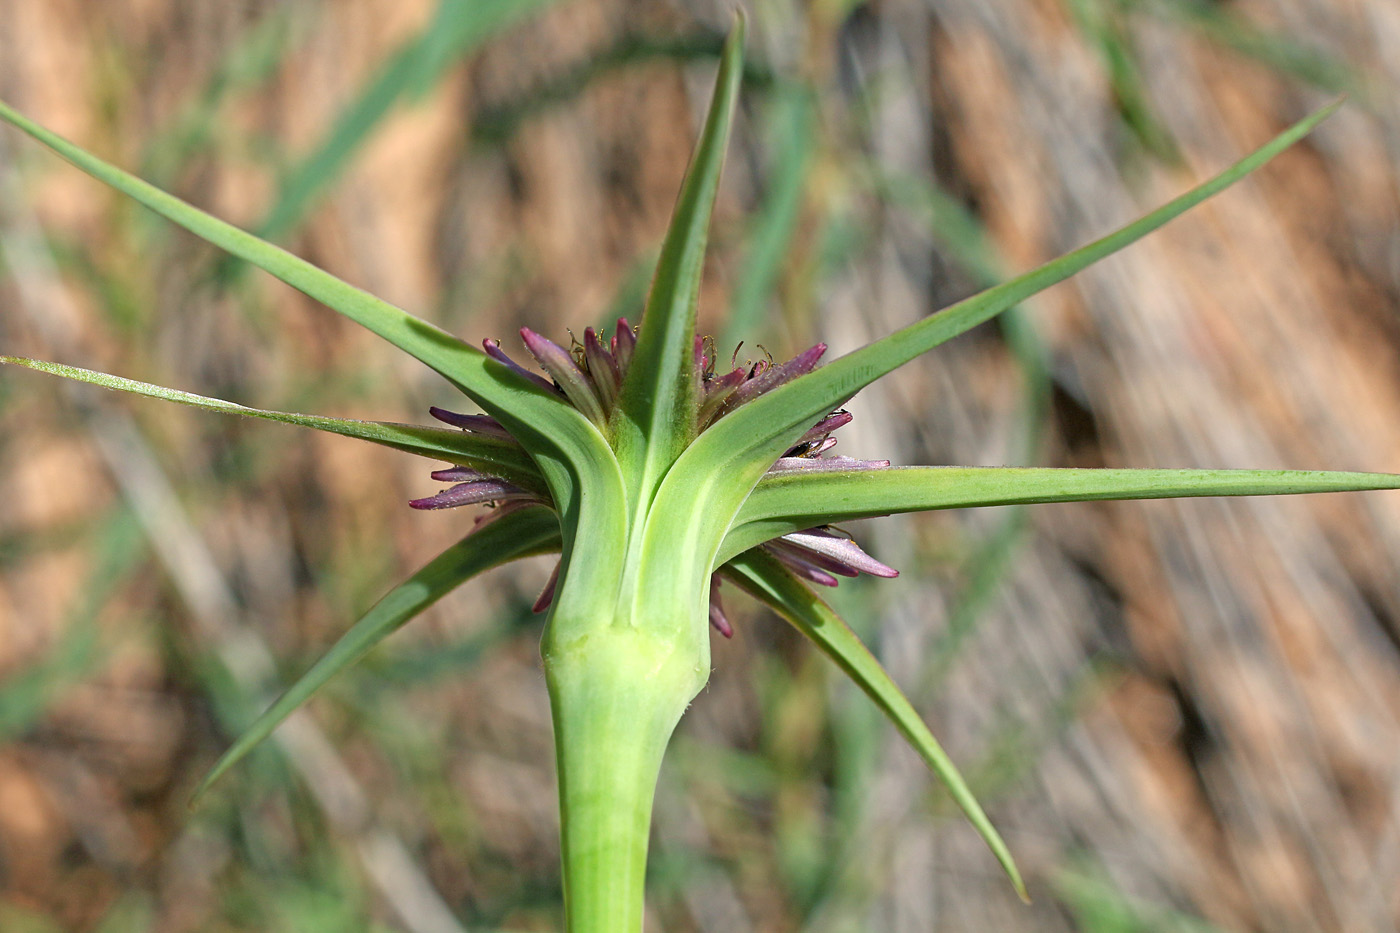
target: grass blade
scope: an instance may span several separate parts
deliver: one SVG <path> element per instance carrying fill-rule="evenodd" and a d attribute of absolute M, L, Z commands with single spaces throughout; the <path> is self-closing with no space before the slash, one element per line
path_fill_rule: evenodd
<path fill-rule="evenodd" d="M 426 457 L 475 467 L 529 489 L 543 490 L 543 480 L 533 462 L 522 449 L 508 442 L 472 436 L 459 431 L 414 425 L 366 421 L 256 409 L 230 402 L 67 365 L 23 358 L 0 356 L 0 364 L 11 364 L 109 389 L 172 402 L 205 410 L 290 424 L 371 442 Z"/>
<path fill-rule="evenodd" d="M 772 163 L 768 175 L 768 191 L 759 212 L 752 221 L 746 243 L 746 257 L 731 295 L 729 315 L 718 345 L 721 353 L 758 334 L 765 320 L 768 302 L 780 273 L 790 253 L 790 245 L 797 230 L 811 167 L 817 147 L 816 135 L 817 109 L 813 93 L 805 85 L 780 88 L 770 101 L 767 120 L 771 128 Z"/>
<path fill-rule="evenodd" d="M 257 230 L 266 239 L 278 239 L 297 227 L 317 201 L 338 179 L 375 130 L 402 99 L 422 95 L 441 78 L 443 72 L 487 40 L 554 0 L 442 0 L 428 27 L 398 48 L 336 120 L 325 139 L 284 178 L 275 206 Z"/>
<path fill-rule="evenodd" d="M 725 570 L 726 577 L 777 612 L 815 644 L 868 695 L 930 767 L 992 851 L 1022 899 L 1028 900 L 1026 889 L 1008 849 L 948 756 L 893 680 L 840 617 L 797 578 L 773 558 L 760 552 L 751 552 L 730 563 Z"/>
<path fill-rule="evenodd" d="M 1381 86 L 1345 60 L 1303 43 L 1283 32 L 1269 31 L 1254 25 L 1236 9 L 1203 0 L 1113 0 L 1129 13 L 1147 12 L 1165 21 L 1179 23 L 1196 31 L 1207 39 L 1257 61 L 1272 70 L 1299 79 L 1327 92 L 1352 96 L 1368 109 L 1374 110 L 1385 99 Z"/>
<path fill-rule="evenodd" d="M 742 74 L 744 20 L 740 15 L 726 42 L 708 115 L 686 176 L 664 241 L 627 376 L 621 387 L 614 419 L 616 445 L 630 490 L 638 490 L 637 500 L 648 503 L 656 484 L 694 435 L 694 391 L 695 319 L 709 227 Z"/>
<path fill-rule="evenodd" d="M 472 142 L 479 147 L 501 146 L 512 137 L 525 122 L 554 108 L 575 101 L 600 80 L 618 71 L 659 59 L 673 63 L 701 59 L 716 59 L 722 54 L 725 39 L 723 35 L 704 30 L 692 34 L 676 36 L 626 32 L 611 45 L 578 65 L 556 74 L 514 96 L 488 106 L 473 117 L 471 129 Z M 748 86 L 772 84 L 772 73 L 747 64 L 744 77 Z"/>
<path fill-rule="evenodd" d="M 746 501 L 720 555 L 734 555 L 778 535 L 820 524 L 898 513 L 944 509 L 1060 502 L 1195 497 L 1282 495 L 1400 488 L 1400 474 L 1285 470 L 1114 469 L 990 467 L 906 467 L 881 470 L 778 474 L 763 478 Z"/>
<path fill-rule="evenodd" d="M 558 547 L 558 520 L 549 510 L 536 507 L 505 515 L 485 525 L 455 544 L 387 594 L 278 699 L 228 749 L 197 787 L 192 803 L 338 672 L 361 658 L 379 642 L 471 577 L 511 560 L 544 552 Z"/>

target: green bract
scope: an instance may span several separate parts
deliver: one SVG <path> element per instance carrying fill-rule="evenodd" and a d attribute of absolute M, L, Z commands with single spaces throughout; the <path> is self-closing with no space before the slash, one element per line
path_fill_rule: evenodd
<path fill-rule="evenodd" d="M 607 344 L 590 328 L 581 347 L 568 351 L 527 330 L 525 344 L 552 381 L 517 366 L 491 341 L 481 350 L 94 157 L 0 103 L 0 117 L 140 203 L 356 321 L 437 371 L 485 412 L 486 417 L 437 413 L 457 430 L 264 411 L 64 365 L 2 356 L 2 362 L 200 408 L 291 423 L 369 441 L 452 464 L 435 476 L 460 485 L 414 505 L 425 508 L 489 501 L 499 506 L 467 535 L 383 598 L 231 747 L 202 784 L 201 792 L 337 672 L 446 593 L 484 570 L 526 555 L 559 552 L 542 651 L 553 710 L 559 771 L 566 909 L 570 931 L 640 930 L 650 806 L 662 755 L 681 714 L 709 678 L 710 612 L 727 629 L 711 594 L 718 573 L 769 605 L 807 636 L 872 698 L 944 783 L 1024 897 L 1024 887 L 1004 843 L 924 723 L 872 655 L 808 585 L 841 573 L 890 571 L 825 526 L 843 520 L 931 509 L 1096 499 L 1296 493 L 1400 487 L 1400 477 L 1371 473 L 1223 470 L 1091 470 L 887 466 L 885 462 L 822 457 L 830 432 L 850 418 L 835 410 L 865 386 L 934 347 L 1139 239 L 1247 174 L 1306 134 L 1336 106 L 1321 109 L 1231 168 L 1141 219 L 1081 249 L 817 368 L 821 345 L 784 364 L 767 361 L 716 375 L 713 347 L 697 339 L 695 323 L 707 232 L 740 83 L 743 21 L 723 48 L 715 94 L 664 243 L 642 320 L 635 331 L 623 321 Z"/>

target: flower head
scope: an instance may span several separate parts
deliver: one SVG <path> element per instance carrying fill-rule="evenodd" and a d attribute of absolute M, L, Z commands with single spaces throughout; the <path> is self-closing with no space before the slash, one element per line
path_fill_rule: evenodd
<path fill-rule="evenodd" d="M 619 388 L 626 380 L 638 331 L 622 317 L 606 343 L 592 326 L 585 329 L 583 342 L 566 349 L 528 328 L 520 330 L 524 345 L 548 379 L 518 364 L 492 339 L 483 342 L 486 353 L 533 383 L 556 393 L 602 429 L 615 409 Z M 700 432 L 742 405 L 814 369 L 827 347 L 821 342 L 783 364 L 769 357 L 735 366 L 741 347 L 736 347 L 727 373 L 716 375 L 713 341 L 696 337 L 694 348 L 695 403 L 692 418 Z M 879 577 L 896 577 L 899 572 L 866 554 L 854 540 L 830 525 L 822 525 L 778 535 L 758 546 L 803 580 L 834 588 L 839 576 L 854 577 L 862 572 Z M 430 473 L 434 480 L 455 484 L 445 491 L 409 502 L 415 509 L 442 509 L 484 504 L 494 511 L 483 519 L 530 504 L 555 507 L 548 493 L 532 492 L 472 468 L 455 467 Z M 832 433 L 852 420 L 851 413 L 839 409 L 822 417 L 776 460 L 768 473 L 889 468 L 889 460 L 866 460 L 824 455 L 838 443 Z M 432 407 L 432 416 L 469 434 L 513 441 L 509 431 L 489 416 L 463 414 Z M 712 627 L 728 639 L 734 631 L 720 603 L 720 572 L 711 573 L 708 617 Z M 540 613 L 551 605 L 562 561 L 556 563 L 533 609 Z"/>

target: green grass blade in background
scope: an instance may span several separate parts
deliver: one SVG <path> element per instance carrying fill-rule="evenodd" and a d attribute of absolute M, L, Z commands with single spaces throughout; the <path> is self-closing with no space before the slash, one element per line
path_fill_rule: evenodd
<path fill-rule="evenodd" d="M 474 144 L 485 147 L 502 145 L 512 137 L 524 122 L 555 107 L 573 103 L 599 79 L 618 71 L 655 60 L 678 62 L 720 58 L 725 40 L 723 35 L 705 31 L 683 36 L 658 36 L 628 33 L 609 46 L 580 64 L 550 77 L 523 92 L 493 104 L 476 114 L 472 120 L 471 135 Z M 767 85 L 773 82 L 772 74 L 746 62 L 744 72 L 745 85 Z"/>
<path fill-rule="evenodd" d="M 338 672 L 359 659 L 377 644 L 468 579 L 511 560 L 558 548 L 558 520 L 548 509 L 533 507 L 496 518 L 455 544 L 387 594 L 278 699 L 231 746 L 201 782 L 193 797 L 197 800 L 217 779 L 249 752 Z"/>
<path fill-rule="evenodd" d="M 797 228 L 816 142 L 816 102 L 810 89 L 804 86 L 785 86 L 777 90 L 767 105 L 766 122 L 770 128 L 768 147 L 772 153 L 768 174 L 767 192 L 745 240 L 745 257 L 731 295 L 729 313 L 717 348 L 722 355 L 741 341 L 761 339 L 768 325 L 767 307 Z"/>
<path fill-rule="evenodd" d="M 1076 24 L 1088 42 L 1097 47 L 1122 121 L 1144 147 L 1160 160 L 1170 164 L 1180 164 L 1181 158 L 1174 140 L 1153 109 L 1139 64 L 1140 58 L 1124 21 L 1125 17 L 1116 0 L 1067 0 Z"/>
<path fill-rule="evenodd" d="M 763 478 L 744 505 L 720 554 L 735 554 L 778 535 L 818 524 L 916 511 L 1041 503 L 1166 498 L 1278 495 L 1393 489 L 1400 488 L 1400 474 L 1326 471 L 1272 470 L 1020 468 L 1016 467 L 954 467 L 950 466 L 776 474 Z"/>
<path fill-rule="evenodd" d="M 732 463 L 737 470 L 762 471 L 817 418 L 844 403 L 865 386 L 937 346 L 1139 240 L 1239 180 L 1301 139 L 1340 105 L 1336 101 L 1305 118 L 1224 171 L 1150 213 L 1108 235 L 1029 272 L 980 293 L 850 353 L 735 410 L 712 426 L 688 449 L 682 462 L 693 461 L 707 473 L 720 463 Z"/>
<path fill-rule="evenodd" d="M 775 559 L 760 552 L 750 552 L 727 566 L 725 576 L 781 615 L 833 660 L 875 703 L 931 768 L 994 854 L 1022 898 L 1028 900 L 1025 887 L 1009 851 L 956 768 L 906 697 L 850 628 L 819 597 Z"/>
<path fill-rule="evenodd" d="M 1388 92 L 1352 67 L 1347 61 L 1301 43 L 1290 35 L 1263 29 L 1251 23 L 1233 7 L 1202 0 L 1114 0 L 1130 12 L 1144 11 L 1164 20 L 1182 24 L 1220 45 L 1257 61 L 1273 71 L 1296 78 L 1322 90 L 1354 97 L 1365 107 L 1375 108 Z"/>
<path fill-rule="evenodd" d="M 1075 928 L 1086 933 L 1223 933 L 1222 929 L 1203 920 L 1180 912 L 1168 906 L 1141 901 L 1122 892 L 1103 869 L 1081 859 L 1081 868 L 1063 868 L 1052 877 L 1052 885 L 1056 898 L 1066 905 L 1075 920 Z"/>
<path fill-rule="evenodd" d="M 274 76 L 296 41 L 304 36 L 309 25 L 306 6 L 278 5 L 271 8 L 243 31 L 217 63 L 206 81 L 165 125 L 144 143 L 141 174 L 164 186 L 194 157 L 219 140 L 221 131 L 227 130 L 230 124 L 225 107 L 235 95 L 263 84 Z"/>
<path fill-rule="evenodd" d="M 62 635 L 42 659 L 14 673 L 0 684 L 0 742 L 12 739 L 31 727 L 66 688 L 79 682 L 103 660 L 95 618 L 101 608 L 146 554 L 141 527 L 128 509 L 113 509 L 109 517 L 97 519 L 98 531 L 93 569 L 83 578 L 74 582 L 71 593 L 75 600 Z"/>
<path fill-rule="evenodd" d="M 61 364 L 16 357 L 0 357 L 0 364 L 9 364 L 140 396 L 168 401 L 209 411 L 261 419 L 309 428 L 366 441 L 426 457 L 476 467 L 529 489 L 543 490 L 542 479 L 533 462 L 524 451 L 509 442 L 472 436 L 459 431 L 426 426 L 366 421 L 255 409 L 218 399 Z"/>
<path fill-rule="evenodd" d="M 695 320 L 710 221 L 718 190 L 741 78 L 745 32 L 744 19 L 739 15 L 725 45 L 708 114 L 686 175 L 663 243 L 631 363 L 620 390 L 612 425 L 629 490 L 634 492 L 642 505 L 649 503 L 654 487 L 693 436 L 696 386 L 694 371 Z"/>
<path fill-rule="evenodd" d="M 551 4 L 554 0 L 442 0 L 428 26 L 396 51 L 338 117 L 324 140 L 286 176 L 272 210 L 256 230 L 267 239 L 279 239 L 296 227 L 320 198 L 338 179 L 375 130 L 401 100 L 429 92 L 446 70 L 490 39 L 531 14 Z"/>

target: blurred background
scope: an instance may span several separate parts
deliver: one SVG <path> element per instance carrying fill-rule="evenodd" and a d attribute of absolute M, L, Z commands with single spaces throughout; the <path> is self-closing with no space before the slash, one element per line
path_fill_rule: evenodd
<path fill-rule="evenodd" d="M 782 357 L 823 338 L 836 355 L 1111 229 L 1233 161 L 1324 101 L 1347 92 L 1343 113 L 1256 176 L 1125 253 L 931 354 L 857 397 L 838 452 L 905 463 L 1400 469 L 1399 7 L 1391 0 L 751 0 L 748 73 L 712 236 L 701 315 L 725 353 L 741 339 Z M 1020 906 L 982 845 L 871 705 L 783 623 L 731 594 L 736 638 L 715 641 L 714 676 L 679 729 L 657 797 L 647 928 L 680 931 L 1381 931 L 1400 926 L 1400 496 L 1375 493 L 1292 499 L 1070 505 L 938 514 L 852 526 L 856 537 L 903 576 L 842 585 L 831 597 L 888 665 L 965 771 L 1027 873 L 1035 904 Z M 0 381 L 0 929 L 129 931 L 556 930 L 560 911 L 551 734 L 530 606 L 549 569 L 534 559 L 467 585 L 347 672 L 191 813 L 192 787 L 243 726 L 391 585 L 465 532 L 470 514 L 411 512 L 406 500 L 436 491 L 426 461 L 337 438 L 134 400 L 8 368 Z M 0 98 L 94 151 L 465 337 L 504 339 L 526 324 L 558 338 L 638 312 L 734 3 L 655 0 L 0 0 Z M 233 264 L 6 129 L 0 132 L 0 352 L 52 359 L 268 408 L 424 423 L 429 405 L 462 406 L 429 371 L 261 273 Z"/>

